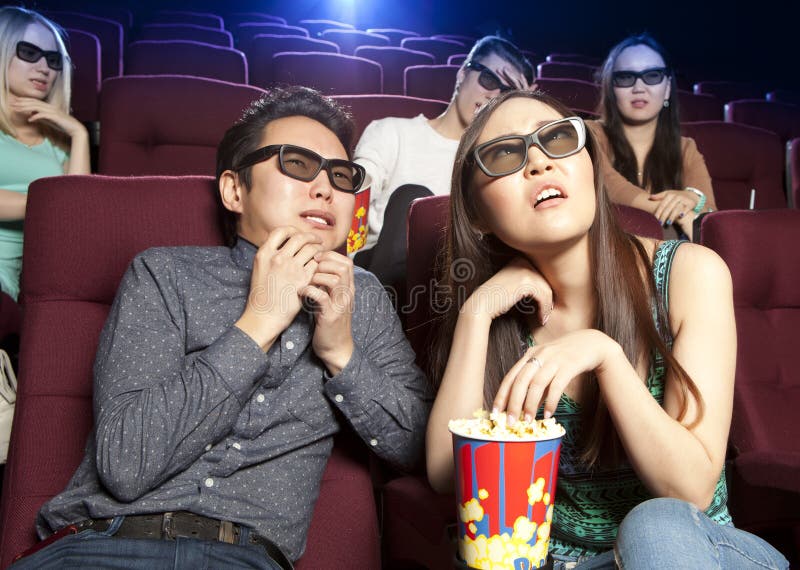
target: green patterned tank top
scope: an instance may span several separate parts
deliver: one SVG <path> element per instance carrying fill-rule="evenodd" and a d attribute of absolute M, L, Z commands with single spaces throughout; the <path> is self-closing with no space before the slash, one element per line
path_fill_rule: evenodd
<path fill-rule="evenodd" d="M 625 464 L 612 468 L 587 469 L 579 460 L 580 451 L 577 444 L 581 439 L 581 405 L 563 394 L 554 415 L 566 430 L 562 445 L 550 545 L 550 553 L 568 556 L 591 556 L 612 549 L 619 525 L 627 513 L 638 504 L 652 497 L 629 464 Z M 668 289 L 670 269 L 676 249 L 682 242 L 674 240 L 663 242 L 655 252 L 653 266 L 656 288 L 666 310 L 669 309 Z M 713 500 L 705 514 L 720 524 L 730 524 L 731 520 L 727 507 L 727 489 L 724 468 L 716 487 Z M 652 396 L 663 406 L 665 372 L 662 355 L 656 354 L 647 377 L 647 386 Z M 668 346 L 672 346 L 671 332 L 660 331 Z"/>

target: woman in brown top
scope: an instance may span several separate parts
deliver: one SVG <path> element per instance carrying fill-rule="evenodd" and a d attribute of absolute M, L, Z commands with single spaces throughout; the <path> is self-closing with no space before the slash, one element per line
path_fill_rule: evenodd
<path fill-rule="evenodd" d="M 600 105 L 600 120 L 590 125 L 602 149 L 601 168 L 605 184 L 613 201 L 649 212 L 658 218 L 669 234 L 672 227 L 692 239 L 692 221 L 701 213 L 716 209 L 710 177 L 703 158 L 692 139 L 680 136 L 677 89 L 673 72 L 666 63 L 663 49 L 651 36 L 644 34 L 627 38 L 612 48 L 602 68 L 602 97 Z"/>

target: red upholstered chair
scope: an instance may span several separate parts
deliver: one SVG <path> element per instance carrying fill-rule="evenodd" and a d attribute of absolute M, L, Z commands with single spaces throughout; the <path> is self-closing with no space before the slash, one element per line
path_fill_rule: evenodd
<path fill-rule="evenodd" d="M 238 48 L 247 53 L 250 43 L 255 36 L 260 35 L 289 36 L 297 36 L 306 38 L 310 37 L 307 30 L 303 28 L 269 22 L 244 22 L 237 25 L 233 34 L 236 39 L 236 44 Z"/>
<path fill-rule="evenodd" d="M 369 33 L 376 33 L 385 36 L 389 38 L 392 46 L 399 47 L 402 40 L 408 37 L 419 37 L 418 33 L 413 31 L 394 28 L 369 28 L 365 31 Z"/>
<path fill-rule="evenodd" d="M 783 177 L 784 165 L 784 151 L 778 136 L 762 129 L 737 124 L 714 121 L 681 124 L 682 135 L 694 139 L 704 158 L 712 179 L 715 198 L 719 209 L 745 209 L 749 207 L 751 189 L 756 189 L 755 209 L 786 208 Z"/>
<path fill-rule="evenodd" d="M 332 42 L 300 36 L 287 36 L 259 34 L 247 39 L 241 36 L 239 45 L 246 55 L 249 66 L 250 84 L 265 88 L 275 83 L 272 65 L 272 58 L 276 53 L 287 52 L 318 52 L 339 53 L 339 47 Z"/>
<path fill-rule="evenodd" d="M 445 101 L 449 102 L 451 100 L 460 66 L 456 65 L 414 65 L 406 68 L 404 74 L 404 92 L 406 96 Z"/>
<path fill-rule="evenodd" d="M 100 115 L 102 127 L 102 142 L 100 146 L 98 172 L 102 174 L 121 175 L 150 175 L 214 174 L 216 147 L 227 128 L 240 116 L 243 109 L 252 101 L 263 95 L 263 91 L 254 87 L 209 79 L 181 76 L 125 76 L 104 82 L 101 93 Z"/>
<path fill-rule="evenodd" d="M 275 23 L 283 25 L 287 25 L 286 19 L 278 16 L 261 12 L 233 12 L 224 15 L 225 28 L 234 33 L 238 25 L 247 22 L 256 23 L 260 22 L 265 23 Z"/>
<path fill-rule="evenodd" d="M 446 108 L 447 104 L 441 101 L 415 98 L 396 95 L 337 95 L 332 98 L 350 109 L 356 124 L 356 135 L 353 140 L 358 140 L 366 127 L 371 121 L 387 117 L 396 117 L 411 118 L 421 114 L 431 118 L 440 115 Z"/>
<path fill-rule="evenodd" d="M 125 75 L 188 75 L 246 84 L 248 80 L 247 60 L 241 50 L 197 42 L 180 40 L 153 41 L 143 40 L 129 44 L 125 64 Z"/>
<path fill-rule="evenodd" d="M 597 71 L 597 67 L 581 63 L 563 62 L 544 62 L 537 65 L 537 77 L 542 78 L 559 78 L 574 79 L 594 83 Z"/>
<path fill-rule="evenodd" d="M 99 39 L 101 47 L 101 77 L 105 79 L 122 75 L 123 49 L 123 27 L 118 21 L 78 12 L 60 11 L 45 11 L 44 14 L 63 27 L 80 30 L 93 34 Z"/>
<path fill-rule="evenodd" d="M 448 57 L 447 65 L 456 65 L 461 66 L 466 60 L 469 54 L 455 54 Z"/>
<path fill-rule="evenodd" d="M 298 25 L 308 31 L 310 37 L 319 37 L 325 30 L 334 29 L 354 29 L 354 26 L 350 24 L 334 20 L 324 19 L 303 19 L 298 22 Z"/>
<path fill-rule="evenodd" d="M 321 32 L 318 36 L 321 39 L 332 42 L 338 45 L 342 54 L 353 55 L 356 49 L 361 46 L 389 46 L 390 42 L 388 37 L 361 31 L 348 29 L 328 29 Z"/>
<path fill-rule="evenodd" d="M 452 40 L 460 42 L 467 47 L 471 47 L 475 43 L 477 42 L 478 38 L 474 36 L 458 34 L 437 34 L 430 36 L 433 39 L 441 39 Z"/>
<path fill-rule="evenodd" d="M 20 381 L 9 459 L 5 474 L 0 523 L 3 532 L 0 538 L 1 566 L 5 568 L 16 554 L 35 544 L 34 518 L 41 505 L 64 488 L 83 455 L 84 444 L 92 426 L 92 368 L 98 337 L 124 270 L 135 253 L 156 245 L 220 245 L 222 238 L 217 223 L 213 178 L 207 177 L 177 177 L 113 178 L 100 176 L 66 177 L 40 179 L 31 185 L 28 202 L 24 264 L 25 319 L 20 353 Z M 306 552 L 296 567 L 300 569 L 379 568 L 380 558 L 376 509 L 365 449 L 345 435 L 338 436 L 325 473 L 310 530 Z"/>
<path fill-rule="evenodd" d="M 800 92 L 797 92 L 785 90 L 774 90 L 766 93 L 766 100 L 772 102 L 784 103 L 796 105 L 800 105 Z"/>
<path fill-rule="evenodd" d="M 545 57 L 545 61 L 549 63 L 563 62 L 566 63 L 579 63 L 596 67 L 600 66 L 603 62 L 602 58 L 583 54 L 571 53 L 551 53 Z"/>
<path fill-rule="evenodd" d="M 764 97 L 764 91 L 760 88 L 752 84 L 739 82 L 727 81 L 700 81 L 695 83 L 693 89 L 695 94 L 709 94 L 717 96 L 723 103 L 734 100 L 743 99 L 759 99 Z"/>
<path fill-rule="evenodd" d="M 731 101 L 725 104 L 725 121 L 753 126 L 768 130 L 777 134 L 783 142 L 800 136 L 800 107 L 793 104 L 770 102 L 760 99 L 748 99 Z"/>
<path fill-rule="evenodd" d="M 330 95 L 365 94 L 378 94 L 382 92 L 382 70 L 379 64 L 372 61 L 357 57 L 332 53 L 310 52 L 306 53 L 284 52 L 273 55 L 272 65 L 274 82 L 308 86 Z"/>
<path fill-rule="evenodd" d="M 790 205 L 795 208 L 800 208 L 800 138 L 795 138 L 787 143 L 787 186 Z"/>
<path fill-rule="evenodd" d="M 231 33 L 226 30 L 190 24 L 146 24 L 141 27 L 138 36 L 138 40 L 150 40 L 155 41 L 176 40 L 193 41 L 230 48 L 234 47 Z"/>
<path fill-rule="evenodd" d="M 19 333 L 22 320 L 22 313 L 18 303 L 6 293 L 0 291 L 0 347 L 2 347 L 7 338 L 12 335 L 18 335 Z"/>
<path fill-rule="evenodd" d="M 188 24 L 201 26 L 220 29 L 224 29 L 224 25 L 223 18 L 216 14 L 204 12 L 200 12 L 173 10 L 157 10 L 148 23 L 175 24 Z"/>
<path fill-rule="evenodd" d="M 401 40 L 401 47 L 417 51 L 421 51 L 433 55 L 437 64 L 446 64 L 447 60 L 450 55 L 464 53 L 469 50 L 469 46 L 467 46 L 461 42 L 453 40 L 427 38 L 412 37 Z"/>
<path fill-rule="evenodd" d="M 720 121 L 723 115 L 723 104 L 716 96 L 708 94 L 697 94 L 679 89 L 678 94 L 679 110 L 681 122 L 712 121 Z"/>
<path fill-rule="evenodd" d="M 734 465 L 730 503 L 735 525 L 765 536 L 791 558 L 790 541 L 786 540 L 793 532 L 795 564 L 800 550 L 800 443 L 797 427 L 797 409 L 800 404 L 800 370 L 797 366 L 797 333 L 800 328 L 800 247 L 800 211 L 784 209 L 765 211 L 721 211 L 703 217 L 700 222 L 700 242 L 716 251 L 726 262 L 732 274 L 738 345 L 733 414 L 730 437 Z"/>
<path fill-rule="evenodd" d="M 92 122 L 98 120 L 98 103 L 101 80 L 101 47 L 99 39 L 94 34 L 75 29 L 67 29 L 69 50 L 73 65 L 71 104 L 73 115 L 82 122 Z"/>
<path fill-rule="evenodd" d="M 598 105 L 600 97 L 600 90 L 599 86 L 591 82 L 577 80 L 575 79 L 553 78 L 543 78 L 536 81 L 539 89 L 559 100 L 573 110 L 580 112 L 594 113 Z"/>
<path fill-rule="evenodd" d="M 434 57 L 429 54 L 398 47 L 388 46 L 384 47 L 370 46 L 357 47 L 354 53 L 355 56 L 365 58 L 380 64 L 383 70 L 383 90 L 384 94 L 404 95 L 404 74 L 407 67 L 419 65 L 433 65 Z"/>

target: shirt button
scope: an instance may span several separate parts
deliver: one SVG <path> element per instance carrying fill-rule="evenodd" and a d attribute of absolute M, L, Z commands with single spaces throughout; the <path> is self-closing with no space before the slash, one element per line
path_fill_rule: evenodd
<path fill-rule="evenodd" d="M 210 451 L 212 449 L 212 445 L 210 444 L 209 444 L 205 446 L 205 450 L 207 451 Z"/>
<path fill-rule="evenodd" d="M 285 343 L 285 347 L 289 350 L 292 350 L 294 347 L 295 346 L 293 342 L 292 341 L 288 341 Z"/>
<path fill-rule="evenodd" d="M 256 398 L 256 401 L 259 403 L 263 403 L 265 400 L 265 396 L 262 394 L 258 394 Z"/>
<path fill-rule="evenodd" d="M 237 443 L 233 443 L 232 446 L 234 449 L 239 450 L 241 449 L 241 447 L 240 443 L 236 442 Z"/>
<path fill-rule="evenodd" d="M 344 401 L 344 397 L 340 394 L 336 394 L 334 397 L 334 400 L 338 403 L 340 403 Z"/>
<path fill-rule="evenodd" d="M 372 447 L 374 447 L 378 445 L 378 440 L 374 438 L 371 438 L 369 442 Z"/>
<path fill-rule="evenodd" d="M 205 486 L 211 488 L 209 487 L 213 487 L 214 483 L 214 482 L 213 478 L 206 478 L 204 482 Z"/>

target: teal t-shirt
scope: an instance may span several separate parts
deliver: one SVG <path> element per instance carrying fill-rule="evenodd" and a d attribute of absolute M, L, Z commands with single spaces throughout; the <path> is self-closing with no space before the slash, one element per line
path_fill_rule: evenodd
<path fill-rule="evenodd" d="M 67 153 L 56 146 L 47 138 L 40 144 L 29 147 L 7 134 L 0 131 L 0 189 L 27 194 L 29 185 L 34 180 L 44 177 L 62 175 L 64 163 L 68 157 Z M 19 283 L 22 261 L 23 233 L 23 219 L 12 221 L 0 221 L 0 289 L 17 300 L 19 292 Z"/>

